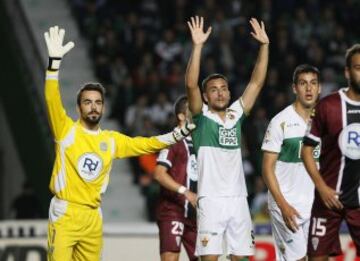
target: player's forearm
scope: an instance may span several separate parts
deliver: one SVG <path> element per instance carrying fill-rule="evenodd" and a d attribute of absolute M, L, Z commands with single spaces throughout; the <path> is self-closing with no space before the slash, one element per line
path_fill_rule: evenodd
<path fill-rule="evenodd" d="M 326 185 L 318 169 L 316 162 L 313 157 L 313 153 L 314 147 L 305 145 L 302 148 L 301 154 L 304 165 L 313 182 L 314 182 L 315 187 L 318 189 Z"/>
<path fill-rule="evenodd" d="M 45 90 L 44 90 L 46 102 L 49 111 L 51 105 L 52 106 L 57 106 L 59 102 L 61 103 L 59 87 L 58 78 L 58 72 L 46 71 Z"/>
<path fill-rule="evenodd" d="M 61 96 L 59 88 L 58 76 L 58 72 L 50 71 L 46 71 L 45 90 L 45 97 L 48 116 L 53 134 L 57 140 L 60 136 L 65 124 L 66 118 L 66 112 L 64 108 L 61 100 Z"/>
<path fill-rule="evenodd" d="M 281 210 L 283 207 L 283 206 L 287 204 L 287 202 L 281 192 L 280 187 L 276 178 L 274 171 L 269 167 L 265 167 L 263 170 L 263 176 L 265 183 L 267 186 L 275 201 Z"/>
<path fill-rule="evenodd" d="M 201 92 L 200 92 L 198 84 L 199 80 L 200 65 L 201 57 L 202 45 L 193 45 L 193 49 L 187 66 L 185 77 L 185 81 L 186 91 L 189 103 L 189 109 L 194 115 L 201 112 L 202 106 Z"/>
<path fill-rule="evenodd" d="M 186 88 L 198 88 L 198 84 L 200 69 L 201 54 L 202 50 L 202 45 L 193 45 L 192 51 L 187 67 L 185 76 L 185 80 Z"/>
<path fill-rule="evenodd" d="M 154 175 L 155 180 L 157 180 L 160 185 L 169 190 L 175 192 L 177 192 L 181 186 L 181 185 L 174 180 L 166 171 L 164 167 L 160 166 L 157 166 L 155 170 Z"/>
<path fill-rule="evenodd" d="M 198 84 L 199 80 L 201 55 L 202 45 L 193 45 L 193 47 L 189 61 L 186 69 L 185 78 L 186 93 L 188 98 L 189 104 L 189 109 L 194 115 L 200 113 L 202 108 L 202 104 L 201 93 Z"/>
<path fill-rule="evenodd" d="M 269 48 L 269 44 L 262 44 L 260 47 L 259 52 L 256 63 L 253 70 L 250 81 L 242 96 L 242 99 L 245 111 L 248 113 L 252 108 L 255 103 L 256 99 L 260 92 L 264 84 L 266 77 L 268 64 Z"/>
<path fill-rule="evenodd" d="M 269 44 L 262 44 L 259 49 L 259 51 L 255 66 L 254 67 L 251 77 L 250 82 L 254 84 L 260 88 L 264 85 L 265 80 L 267 71 L 269 54 Z"/>
<path fill-rule="evenodd" d="M 280 187 L 277 178 L 275 174 L 275 168 L 278 157 L 278 154 L 272 152 L 264 151 L 263 157 L 262 168 L 262 173 L 264 181 L 278 206 L 282 210 L 283 206 L 287 205 L 287 202 L 284 197 L 280 189 Z"/>

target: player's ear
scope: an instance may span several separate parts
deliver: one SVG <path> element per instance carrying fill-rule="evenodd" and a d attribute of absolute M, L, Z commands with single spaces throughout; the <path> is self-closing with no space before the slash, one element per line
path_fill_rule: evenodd
<path fill-rule="evenodd" d="M 102 109 L 102 113 L 105 113 L 105 103 L 103 101 Z"/>
<path fill-rule="evenodd" d="M 76 106 L 76 110 L 79 116 L 81 113 L 80 112 L 80 108 L 78 104 Z"/>
<path fill-rule="evenodd" d="M 181 113 L 177 114 L 177 116 L 178 120 L 183 121 L 187 120 L 186 119 L 186 118 L 185 114 Z"/>
<path fill-rule="evenodd" d="M 293 94 L 294 92 L 295 96 L 297 93 L 296 86 L 294 82 L 292 85 Z"/>
<path fill-rule="evenodd" d="M 203 92 L 202 95 L 205 102 L 208 103 L 208 98 L 207 100 L 206 92 Z"/>
<path fill-rule="evenodd" d="M 348 81 L 350 77 L 349 67 L 346 66 L 344 72 L 345 77 Z"/>

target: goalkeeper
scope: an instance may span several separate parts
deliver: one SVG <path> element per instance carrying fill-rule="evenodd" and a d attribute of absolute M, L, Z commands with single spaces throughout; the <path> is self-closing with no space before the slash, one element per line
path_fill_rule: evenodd
<path fill-rule="evenodd" d="M 194 124 L 188 124 L 180 129 L 176 127 L 173 132 L 163 135 L 148 138 L 140 137 L 132 138 L 115 131 L 103 130 L 98 126 L 105 108 L 104 101 L 105 90 L 100 83 L 87 83 L 79 91 L 77 95 L 77 108 L 80 118 L 74 122 L 67 114 L 62 104 L 59 87 L 58 74 L 62 57 L 74 47 L 73 41 L 63 45 L 65 31 L 56 26 L 51 28 L 45 34 L 49 57 L 49 63 L 46 74 L 45 92 L 46 102 L 50 123 L 56 145 L 56 157 L 49 187 L 54 196 L 51 201 L 49 211 L 48 242 L 48 260 L 55 261 L 96 261 L 100 260 L 103 242 L 102 237 L 102 216 L 100 206 L 102 193 L 106 191 L 113 159 L 135 156 L 156 152 L 184 138 L 194 128 Z"/>

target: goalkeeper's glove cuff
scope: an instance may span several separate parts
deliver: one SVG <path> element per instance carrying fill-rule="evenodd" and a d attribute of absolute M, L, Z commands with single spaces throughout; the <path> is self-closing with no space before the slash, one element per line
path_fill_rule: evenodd
<path fill-rule="evenodd" d="M 57 71 L 59 70 L 62 58 L 60 57 L 49 57 L 48 66 L 47 70 L 50 71 Z"/>
<path fill-rule="evenodd" d="M 196 127 L 195 124 L 186 122 L 186 124 L 185 125 L 181 127 L 176 127 L 172 132 L 162 135 L 156 137 L 162 142 L 166 144 L 170 145 L 174 144 L 188 136 L 195 128 Z"/>

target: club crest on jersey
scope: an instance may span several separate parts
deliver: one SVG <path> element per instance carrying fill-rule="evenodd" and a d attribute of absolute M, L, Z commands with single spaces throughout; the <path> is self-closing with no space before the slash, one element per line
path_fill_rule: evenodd
<path fill-rule="evenodd" d="M 271 135 L 270 132 L 270 128 L 271 128 L 269 124 L 269 127 L 266 132 L 264 136 L 264 142 L 265 144 L 269 142 L 270 142 Z"/>
<path fill-rule="evenodd" d="M 314 148 L 313 153 L 313 158 L 315 159 L 319 159 L 321 150 L 321 145 L 319 144 Z"/>
<path fill-rule="evenodd" d="M 197 163 L 196 158 L 194 154 L 191 154 L 188 160 L 187 167 L 187 174 L 192 181 L 196 181 L 198 180 L 197 167 Z"/>
<path fill-rule="evenodd" d="M 319 238 L 317 237 L 313 237 L 311 240 L 312 245 L 314 250 L 316 250 L 318 246 L 319 242 Z"/>
<path fill-rule="evenodd" d="M 360 158 L 360 123 L 354 123 L 345 127 L 341 132 L 338 139 L 338 143 L 341 151 L 345 156 L 353 160 L 359 160 Z"/>
<path fill-rule="evenodd" d="M 205 247 L 206 247 L 209 241 L 209 238 L 206 236 L 204 236 L 201 240 L 202 246 Z"/>
<path fill-rule="evenodd" d="M 235 119 L 235 115 L 232 113 L 230 112 L 226 114 L 226 117 L 230 120 L 234 120 Z"/>
<path fill-rule="evenodd" d="M 219 127 L 219 141 L 220 145 L 229 146 L 238 146 L 238 143 L 237 132 L 236 128 L 228 129 L 227 129 L 223 127 Z"/>
<path fill-rule="evenodd" d="M 106 142 L 101 142 L 100 145 L 100 150 L 104 152 L 106 152 L 108 148 L 108 146 Z"/>
<path fill-rule="evenodd" d="M 80 157 L 78 161 L 78 170 L 79 174 L 85 181 L 89 182 L 94 180 L 99 176 L 102 169 L 103 165 L 102 159 L 95 153 L 86 153 L 81 156 Z"/>
<path fill-rule="evenodd" d="M 284 254 L 285 254 L 285 250 L 286 250 L 284 243 L 281 241 L 278 246 L 281 253 Z"/>

